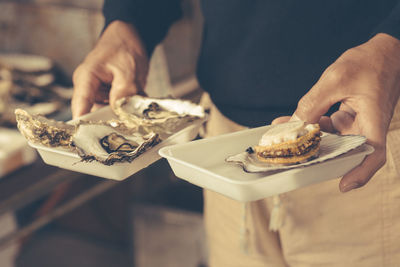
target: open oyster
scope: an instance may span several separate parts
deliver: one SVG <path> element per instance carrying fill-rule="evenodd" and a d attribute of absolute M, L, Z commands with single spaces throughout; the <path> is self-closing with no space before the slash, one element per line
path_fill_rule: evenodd
<path fill-rule="evenodd" d="M 116 103 L 114 110 L 114 112 L 119 118 L 121 120 L 130 127 L 139 127 L 144 129 L 147 131 L 153 131 L 163 136 L 172 134 L 185 127 L 188 123 L 201 118 L 204 118 L 205 114 L 203 108 L 188 101 L 173 99 L 161 99 L 151 98 L 135 95 L 135 96 L 119 99 Z"/>
<path fill-rule="evenodd" d="M 139 133 L 127 134 L 124 128 L 122 130 L 117 127 L 113 127 L 106 123 L 95 123 L 81 122 L 72 138 L 74 143 L 81 158 L 85 161 L 89 161 L 96 160 L 106 165 L 111 165 L 116 162 L 130 162 L 147 150 L 149 148 L 160 142 L 157 133 L 151 133 L 144 135 Z"/>
<path fill-rule="evenodd" d="M 107 165 L 111 165 L 117 162 L 130 162 L 147 150 L 160 142 L 158 134 L 154 133 L 147 133 L 140 132 L 135 128 L 130 128 L 119 121 L 100 122 L 80 121 L 73 125 L 58 121 L 50 120 L 40 115 L 31 115 L 26 111 L 18 108 L 15 112 L 19 130 L 29 141 L 51 147 L 57 147 L 68 148 L 76 151 L 83 161 L 91 161 L 95 160 Z"/>
<path fill-rule="evenodd" d="M 21 133 L 30 141 L 35 143 L 39 143 L 51 147 L 57 147 L 70 148 L 72 145 L 72 136 L 75 132 L 76 126 L 67 124 L 63 122 L 48 119 L 43 116 L 39 115 L 31 115 L 24 110 L 20 109 L 16 109 L 15 112 L 17 123 L 18 128 Z"/>

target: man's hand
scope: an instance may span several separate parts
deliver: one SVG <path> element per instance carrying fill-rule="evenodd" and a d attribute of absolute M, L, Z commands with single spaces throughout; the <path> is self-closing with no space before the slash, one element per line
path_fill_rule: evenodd
<path fill-rule="evenodd" d="M 319 80 L 299 102 L 297 109 L 292 118 L 297 118 L 312 123 L 318 122 L 331 106 L 337 103 L 341 103 L 339 110 L 330 116 L 333 128 L 341 134 L 359 134 L 367 137 L 367 142 L 375 148 L 374 152 L 365 158 L 362 164 L 352 170 L 341 179 L 339 186 L 343 193 L 362 186 L 367 183 L 370 179 L 384 164 L 386 160 L 386 136 L 392 116 L 400 94 L 400 41 L 386 34 L 378 34 L 363 45 L 345 51 L 332 65 L 328 67 Z"/>
<path fill-rule="evenodd" d="M 115 101 L 124 96 L 132 95 L 143 92 L 147 78 L 148 68 L 148 60 L 145 49 L 140 39 L 138 34 L 132 25 L 119 21 L 113 21 L 106 29 L 93 50 L 88 55 L 82 63 L 78 66 L 73 75 L 74 91 L 71 105 L 73 117 L 76 118 L 98 107 L 110 103 L 112 107 Z"/>

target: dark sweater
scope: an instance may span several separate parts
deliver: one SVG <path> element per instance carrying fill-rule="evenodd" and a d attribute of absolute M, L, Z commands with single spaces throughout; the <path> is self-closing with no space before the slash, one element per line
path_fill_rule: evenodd
<path fill-rule="evenodd" d="M 198 62 L 197 74 L 201 87 L 209 93 L 214 103 L 227 117 L 240 124 L 253 127 L 270 123 L 276 116 L 289 115 L 295 110 L 298 101 L 312 86 L 319 78 L 323 71 L 331 64 L 346 50 L 367 41 L 376 33 L 383 32 L 400 39 L 400 0 L 333 0 L 329 1 L 313 0 L 202 0 L 202 9 L 204 17 L 204 27 L 202 47 Z M 179 0 L 105 0 L 104 9 L 106 25 L 117 19 L 132 23 L 136 26 L 149 52 L 164 38 L 170 25 L 181 16 Z"/>

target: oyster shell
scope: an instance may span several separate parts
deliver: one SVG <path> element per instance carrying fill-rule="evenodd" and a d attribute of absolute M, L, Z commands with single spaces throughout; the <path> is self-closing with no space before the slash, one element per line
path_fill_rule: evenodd
<path fill-rule="evenodd" d="M 142 128 L 146 131 L 150 132 L 150 131 L 158 133 L 163 137 L 170 135 L 185 127 L 188 123 L 205 117 L 205 113 L 203 108 L 189 101 L 174 99 L 162 99 L 152 98 L 137 95 L 130 97 L 122 98 L 117 101 L 113 112 L 129 127 L 135 127 Z"/>
<path fill-rule="evenodd" d="M 130 134 L 127 134 L 125 127 L 122 130 L 118 127 L 114 127 L 106 123 L 93 123 L 81 122 L 72 138 L 74 144 L 79 154 L 83 161 L 90 161 L 95 160 L 107 165 L 111 165 L 117 162 L 130 162 L 147 150 L 160 142 L 157 133 L 151 133 L 144 135 L 138 132 Z"/>
<path fill-rule="evenodd" d="M 95 160 L 107 165 L 111 165 L 117 162 L 130 162 L 147 150 L 160 142 L 159 135 L 155 133 L 141 132 L 136 128 L 132 128 L 128 127 L 120 121 L 114 120 L 106 122 L 100 122 L 80 121 L 73 125 L 58 121 L 48 119 L 40 115 L 30 115 L 27 111 L 20 109 L 16 109 L 15 112 L 18 128 L 25 138 L 34 143 L 38 143 L 46 146 L 68 148 L 76 151 L 83 161 L 91 161 Z"/>
<path fill-rule="evenodd" d="M 26 139 L 35 143 L 39 143 L 49 147 L 56 147 L 71 148 L 72 144 L 72 136 L 76 130 L 76 126 L 72 125 L 62 122 L 48 119 L 43 116 L 39 115 L 31 115 L 24 110 L 20 109 L 16 109 L 15 112 L 18 127 L 19 131 L 23 134 Z"/>

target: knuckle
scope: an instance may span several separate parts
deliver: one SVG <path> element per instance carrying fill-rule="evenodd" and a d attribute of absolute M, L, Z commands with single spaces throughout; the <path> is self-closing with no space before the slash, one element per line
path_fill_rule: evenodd
<path fill-rule="evenodd" d="M 88 74 L 90 71 L 90 65 L 89 67 L 87 63 L 81 63 L 74 71 L 72 75 L 72 79 L 73 83 L 75 83 L 79 81 L 80 77 L 81 77 Z"/>
<path fill-rule="evenodd" d="M 122 69 L 126 69 L 125 68 L 133 70 L 136 69 L 139 64 L 138 63 L 136 57 L 132 54 L 124 52 L 125 53 L 118 53 L 116 57 L 114 57 L 114 59 L 109 61 L 110 63 L 114 65 L 114 67 L 118 67 L 117 66 Z"/>
<path fill-rule="evenodd" d="M 348 69 L 345 64 L 340 64 L 337 66 L 335 66 L 329 69 L 326 74 L 327 81 L 335 84 L 340 84 L 344 82 L 348 74 Z"/>

